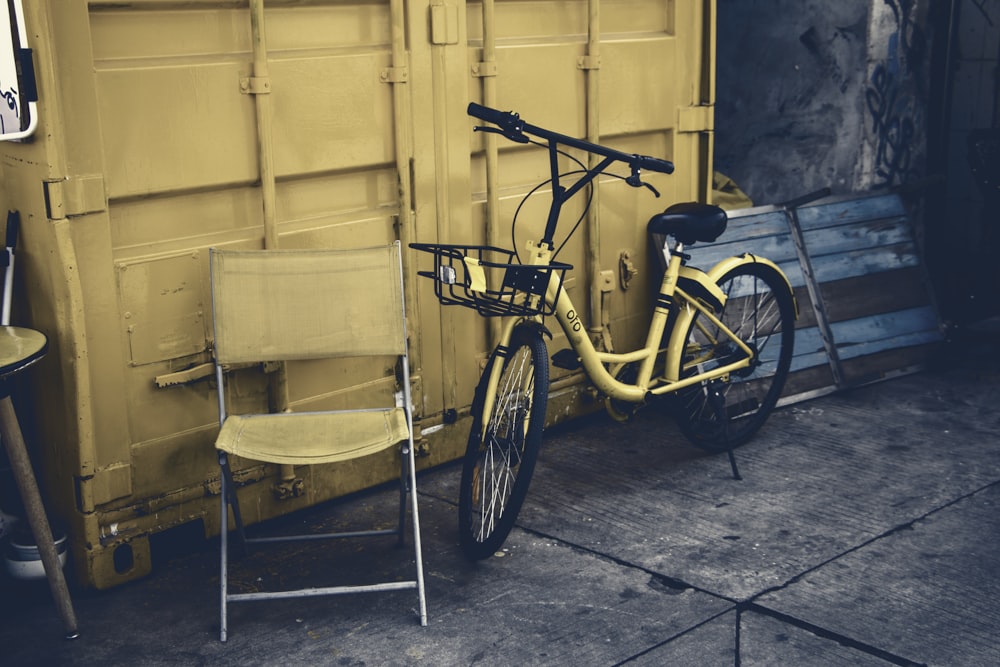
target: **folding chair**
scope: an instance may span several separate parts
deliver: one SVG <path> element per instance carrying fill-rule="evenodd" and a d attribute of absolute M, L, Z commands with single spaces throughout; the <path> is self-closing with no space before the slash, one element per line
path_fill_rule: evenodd
<path fill-rule="evenodd" d="M 408 355 L 399 243 L 388 246 L 356 250 L 287 250 L 245 251 L 212 249 L 210 253 L 216 370 L 221 428 L 216 443 L 221 473 L 221 641 L 227 639 L 227 606 L 229 602 L 417 589 L 421 625 L 427 624 L 416 485 Z M 400 443 L 401 469 L 398 525 L 394 529 L 271 537 L 246 538 L 230 463 L 231 456 L 277 464 L 305 465 L 344 462 L 380 451 Z M 229 507 L 232 511 L 236 533 L 245 544 L 396 534 L 403 543 L 407 490 L 409 494 L 416 569 L 414 580 L 269 592 L 235 593 L 228 591 Z M 398 358 L 398 385 L 393 406 L 350 410 L 242 414 L 232 415 L 227 412 L 226 370 L 254 363 L 349 357 L 390 357 Z"/>

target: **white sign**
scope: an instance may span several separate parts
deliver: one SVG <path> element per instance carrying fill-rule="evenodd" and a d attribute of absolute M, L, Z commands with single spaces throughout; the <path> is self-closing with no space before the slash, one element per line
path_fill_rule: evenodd
<path fill-rule="evenodd" d="M 26 49 L 25 32 L 21 0 L 8 0 L 5 4 L 8 11 L 0 11 L 0 140 L 20 139 L 33 133 L 37 123 L 35 100 L 22 98 L 27 91 L 22 90 L 23 81 L 19 78 L 17 63 L 22 51 Z"/>
<path fill-rule="evenodd" d="M 20 104 L 19 85 L 14 57 L 13 34 L 11 28 L 11 17 L 8 12 L 2 12 L 0 16 L 0 134 L 6 134 L 21 131 Z"/>

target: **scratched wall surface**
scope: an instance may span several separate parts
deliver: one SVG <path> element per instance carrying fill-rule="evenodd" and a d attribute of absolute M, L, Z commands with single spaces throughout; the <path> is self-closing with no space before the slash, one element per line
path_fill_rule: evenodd
<path fill-rule="evenodd" d="M 733 178 L 757 204 L 778 203 L 826 186 L 836 193 L 858 192 L 910 182 L 923 176 L 926 151 L 924 147 L 927 68 L 926 0 L 845 0 L 835 3 L 813 0 L 762 0 L 751 4 L 737 0 L 718 1 L 718 46 L 715 168 Z"/>

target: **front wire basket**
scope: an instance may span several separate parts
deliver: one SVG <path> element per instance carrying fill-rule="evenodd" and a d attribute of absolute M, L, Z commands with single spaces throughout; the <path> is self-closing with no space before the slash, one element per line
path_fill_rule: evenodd
<path fill-rule="evenodd" d="M 561 282 L 566 270 L 571 269 L 572 265 L 556 262 L 538 266 L 515 263 L 515 252 L 489 246 L 412 243 L 410 248 L 432 254 L 435 261 L 433 272 L 418 271 L 418 275 L 430 278 L 434 281 L 436 295 L 442 305 L 460 305 L 475 309 L 482 317 L 551 315 L 555 308 L 555 298 L 550 305 L 546 303 L 545 296 L 552 274 L 556 272 Z M 491 288 L 502 275 L 499 289 Z"/>

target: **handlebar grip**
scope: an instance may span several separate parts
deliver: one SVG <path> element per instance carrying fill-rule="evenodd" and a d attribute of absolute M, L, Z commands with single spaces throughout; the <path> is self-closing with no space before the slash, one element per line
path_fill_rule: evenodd
<path fill-rule="evenodd" d="M 472 102 L 470 102 L 467 109 L 468 115 L 472 116 L 505 129 L 513 121 L 518 117 L 511 112 L 504 112 Z"/>
<path fill-rule="evenodd" d="M 497 126 L 499 132 L 508 139 L 520 143 L 528 143 L 529 139 L 524 133 L 525 123 L 517 113 L 501 111 L 470 102 L 467 109 L 468 114 Z"/>
<path fill-rule="evenodd" d="M 670 161 L 648 156 L 639 156 L 638 165 L 640 168 L 662 173 L 669 174 L 673 173 L 675 168 L 674 164 Z"/>

